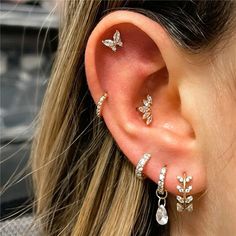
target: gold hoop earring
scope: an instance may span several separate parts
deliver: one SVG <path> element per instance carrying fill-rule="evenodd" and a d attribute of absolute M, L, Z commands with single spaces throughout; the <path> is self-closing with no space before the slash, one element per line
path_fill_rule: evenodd
<path fill-rule="evenodd" d="M 147 153 L 145 153 L 139 161 L 137 165 L 135 171 L 135 175 L 136 173 L 137 178 L 143 180 L 145 177 L 143 173 L 143 170 L 146 164 L 149 160 L 151 158 L 151 154 Z"/>
<path fill-rule="evenodd" d="M 105 100 L 107 99 L 108 95 L 107 93 L 104 93 L 100 98 L 97 104 L 96 113 L 99 118 L 102 116 L 101 113 L 102 106 Z"/>

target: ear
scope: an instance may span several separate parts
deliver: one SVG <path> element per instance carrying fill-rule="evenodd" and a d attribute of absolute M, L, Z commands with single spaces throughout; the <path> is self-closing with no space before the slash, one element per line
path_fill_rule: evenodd
<path fill-rule="evenodd" d="M 107 126 L 120 148 L 130 161 L 136 166 L 143 153 L 150 153 L 152 157 L 145 167 L 144 174 L 157 184 L 161 167 L 167 165 L 166 187 L 169 192 L 177 193 L 176 187 L 178 183 L 176 177 L 184 172 L 194 177 L 192 183 L 193 187 L 192 194 L 204 190 L 206 181 L 203 160 L 196 141 L 194 128 L 190 121 L 191 112 L 186 112 L 182 104 L 186 104 L 180 93 L 180 88 L 186 65 L 183 55 L 173 42 L 168 34 L 162 26 L 156 22 L 141 14 L 128 11 L 116 11 L 104 17 L 94 29 L 88 41 L 85 56 L 85 66 L 88 85 L 93 98 L 96 103 L 104 92 L 108 92 L 108 99 L 103 103 L 102 116 Z M 148 94 L 152 95 L 152 111 L 153 121 L 148 127 L 142 118 L 141 114 L 137 109 Z M 111 39 L 117 29 L 121 33 L 122 47 L 117 46 L 117 52 L 112 51 L 101 42 L 105 39 Z"/>

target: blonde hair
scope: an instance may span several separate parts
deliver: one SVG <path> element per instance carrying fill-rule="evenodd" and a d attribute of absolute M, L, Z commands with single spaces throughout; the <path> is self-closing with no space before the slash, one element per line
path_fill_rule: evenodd
<path fill-rule="evenodd" d="M 84 69 L 84 52 L 87 40 L 91 32 L 104 13 L 109 13 L 108 9 L 117 9 L 125 5 L 126 1 L 108 1 L 94 0 L 84 1 L 70 0 L 65 2 L 63 10 L 63 19 L 57 56 L 51 77 L 39 117 L 38 124 L 32 150 L 32 163 L 35 194 L 36 213 L 44 230 L 44 235 L 74 235 L 78 236 L 99 235 L 108 236 L 117 235 L 121 236 L 138 235 L 149 235 L 155 218 L 152 206 L 156 205 L 153 184 L 149 180 L 141 181 L 135 177 L 133 166 L 121 152 L 103 123 L 95 115 L 95 106 L 88 91 Z M 159 232 L 168 232 L 164 226 Z M 198 35 L 202 37 L 202 31 Z M 199 37 L 199 45 L 202 43 Z"/>
<path fill-rule="evenodd" d="M 141 181 L 137 180 L 134 174 L 134 168 L 118 149 L 111 136 L 107 131 L 102 122 L 94 118 L 94 106 L 88 93 L 83 65 L 84 48 L 90 32 L 94 26 L 96 13 L 99 3 L 95 0 L 90 1 L 80 1 L 78 5 L 75 1 L 68 1 L 65 13 L 68 17 L 63 23 L 57 57 L 40 114 L 39 122 L 32 150 L 32 154 L 36 200 L 36 210 L 43 226 L 44 235 L 124 235 L 131 235 L 136 221 L 140 215 L 140 227 L 146 223 L 149 208 L 145 184 Z M 120 3 L 111 1 L 106 1 L 112 8 Z M 141 201 L 144 207 L 141 214 L 140 209 Z M 139 232 L 144 235 L 143 229 L 139 228 Z"/>

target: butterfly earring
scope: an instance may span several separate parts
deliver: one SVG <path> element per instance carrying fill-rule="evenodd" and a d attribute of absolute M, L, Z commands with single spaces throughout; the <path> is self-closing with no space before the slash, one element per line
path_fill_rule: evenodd
<path fill-rule="evenodd" d="M 112 49 L 112 51 L 116 52 L 117 48 L 117 46 L 118 46 L 122 47 L 123 45 L 123 41 L 122 43 L 120 33 L 117 29 L 115 33 L 113 36 L 113 40 L 110 39 L 102 40 L 102 43 L 106 46 Z"/>

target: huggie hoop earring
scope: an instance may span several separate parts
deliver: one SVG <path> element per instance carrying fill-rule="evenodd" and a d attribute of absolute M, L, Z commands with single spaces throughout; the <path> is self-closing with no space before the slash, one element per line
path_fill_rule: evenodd
<path fill-rule="evenodd" d="M 144 180 L 143 179 L 146 177 L 143 175 L 143 171 L 144 167 L 151 157 L 151 154 L 147 153 L 145 153 L 141 159 L 139 161 L 136 167 L 135 173 L 138 179 Z"/>
<path fill-rule="evenodd" d="M 156 218 L 157 222 L 161 225 L 164 225 L 168 223 L 168 215 L 165 207 L 166 205 L 166 199 L 168 195 L 168 193 L 165 189 L 165 178 L 167 169 L 165 165 L 161 170 L 160 173 L 158 184 L 158 187 L 156 191 L 156 195 L 158 198 L 158 208 L 156 214 Z"/>
<path fill-rule="evenodd" d="M 108 96 L 108 94 L 107 93 L 103 93 L 105 94 L 101 96 L 97 104 L 97 106 L 96 113 L 99 118 L 101 117 L 101 111 L 103 103 L 106 99 Z"/>
<path fill-rule="evenodd" d="M 183 196 L 178 196 L 178 194 L 176 198 L 177 200 L 177 205 L 176 205 L 178 213 L 179 212 L 187 211 L 189 212 L 193 211 L 193 206 L 192 202 L 193 200 L 193 196 L 189 194 L 192 189 L 192 187 L 190 184 L 187 188 L 188 183 L 192 180 L 192 176 L 187 176 L 187 175 L 185 172 L 183 176 L 184 177 L 178 176 L 177 177 L 178 180 L 181 185 L 177 185 L 177 189 L 182 195 Z"/>

